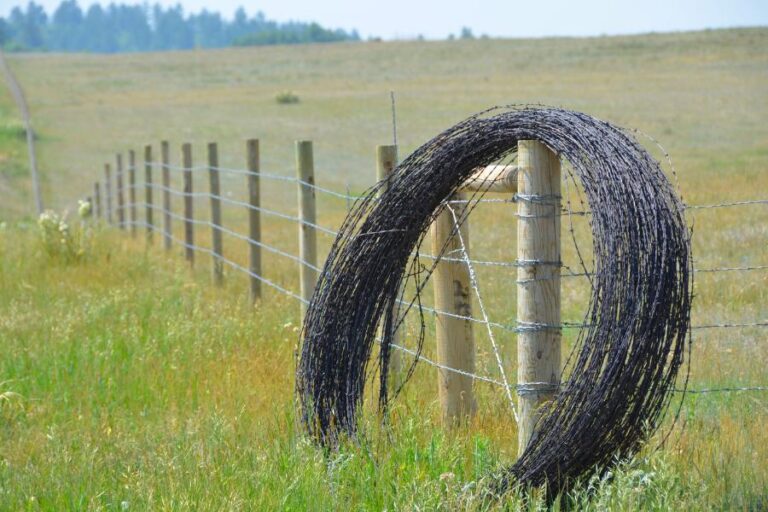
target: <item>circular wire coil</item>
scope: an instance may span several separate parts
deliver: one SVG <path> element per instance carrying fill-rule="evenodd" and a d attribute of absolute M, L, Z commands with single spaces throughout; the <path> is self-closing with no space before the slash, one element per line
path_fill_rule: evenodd
<path fill-rule="evenodd" d="M 591 295 L 582 329 L 568 361 L 568 376 L 538 421 L 535 436 L 515 463 L 496 474 L 497 490 L 504 491 L 515 485 L 545 485 L 555 494 L 579 476 L 636 451 L 657 426 L 667 407 L 686 351 L 692 297 L 690 232 L 685 223 L 683 204 L 658 163 L 629 133 L 611 124 L 579 112 L 540 106 L 514 106 L 491 109 L 464 120 L 423 145 L 399 165 L 386 184 L 379 183 L 356 202 L 343 224 L 322 270 L 304 321 L 296 387 L 302 422 L 311 436 L 324 445 L 336 443 L 340 434 L 356 436 L 366 380 L 378 370 L 380 407 L 386 408 L 391 394 L 387 378 L 393 333 L 404 317 L 391 313 L 401 300 L 405 280 L 416 278 L 418 292 L 431 271 L 413 254 L 446 202 L 477 169 L 515 154 L 519 140 L 539 140 L 570 164 L 569 177 L 580 182 L 590 209 L 594 267 Z M 380 343 L 377 368 L 369 368 L 374 344 Z M 417 346 L 420 352 L 424 337 L 423 318 Z M 419 295 L 410 303 L 421 313 Z"/>

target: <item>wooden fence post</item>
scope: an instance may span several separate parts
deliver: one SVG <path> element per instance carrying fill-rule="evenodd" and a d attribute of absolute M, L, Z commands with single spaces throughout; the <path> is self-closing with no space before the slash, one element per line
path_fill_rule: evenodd
<path fill-rule="evenodd" d="M 113 225 L 113 209 L 111 168 L 109 163 L 104 164 L 105 182 L 105 190 L 106 208 L 107 220 L 108 224 Z"/>
<path fill-rule="evenodd" d="M 183 176 L 184 208 L 184 219 L 185 251 L 186 259 L 190 262 L 190 266 L 194 266 L 194 236 L 193 213 L 193 198 L 192 194 L 193 190 L 192 161 L 192 147 L 190 143 L 183 143 L 182 148 Z"/>
<path fill-rule="evenodd" d="M 249 222 L 249 269 L 251 274 L 250 279 L 250 298 L 253 303 L 261 298 L 261 281 L 254 276 L 261 276 L 261 244 L 260 204 L 260 189 L 259 172 L 260 166 L 259 143 L 258 139 L 251 139 L 246 142 L 247 154 L 247 166 L 249 173 L 247 177 L 247 183 L 250 207 L 248 212 Z"/>
<path fill-rule="evenodd" d="M 471 288 L 469 270 L 464 262 L 440 260 L 437 264 L 432 277 L 436 310 L 443 311 L 449 314 L 437 313 L 436 321 L 437 358 L 440 365 L 471 374 L 475 372 L 475 347 L 472 328 Z M 473 392 L 473 379 L 467 375 L 438 367 L 438 389 L 443 423 L 448 426 L 465 423 L 475 412 L 476 404 Z M 468 253 L 469 249 L 469 225 L 466 219 L 461 226 L 461 238 L 454 231 L 455 222 L 453 213 L 447 207 L 435 220 L 431 228 L 433 254 L 447 254 L 451 259 L 462 258 L 462 238 Z M 455 218 L 461 220 L 465 213 L 467 203 L 451 204 Z M 464 199 L 462 193 L 456 193 L 451 199 Z"/>
<path fill-rule="evenodd" d="M 313 146 L 311 141 L 296 141 L 296 152 L 297 176 L 300 181 L 298 186 L 299 226 L 299 253 L 301 261 L 300 266 L 300 280 L 301 296 L 304 300 L 301 307 L 302 321 L 305 315 L 318 278 L 317 267 L 316 214 L 316 198 L 314 184 Z"/>
<path fill-rule="evenodd" d="M 152 145 L 146 145 L 144 149 L 145 187 L 146 209 L 146 240 L 147 244 L 153 243 L 153 234 L 155 229 L 154 222 L 153 184 L 152 165 Z"/>
<path fill-rule="evenodd" d="M 125 230 L 125 207 L 123 165 L 122 154 L 116 154 L 116 184 L 117 206 L 118 228 Z"/>
<path fill-rule="evenodd" d="M 519 330 L 518 345 L 519 453 L 523 452 L 534 434 L 534 428 L 540 415 L 539 407 L 554 396 L 559 386 L 561 369 L 560 290 L 560 163 L 557 155 L 541 142 L 530 140 L 518 141 L 518 253 L 517 318 Z"/>
<path fill-rule="evenodd" d="M 103 214 L 102 210 L 101 195 L 101 188 L 98 181 L 93 183 L 94 193 L 94 214 L 97 219 L 101 219 Z"/>
<path fill-rule="evenodd" d="M 164 245 L 166 250 L 170 250 L 172 246 L 171 202 L 170 185 L 170 162 L 169 143 L 166 141 L 161 141 L 161 155 L 163 194 L 163 219 Z"/>
<path fill-rule="evenodd" d="M 136 193 L 136 171 L 135 152 L 129 149 L 128 178 L 129 212 L 130 214 L 130 229 L 132 236 L 136 237 L 137 227 L 137 216 Z"/>
<path fill-rule="evenodd" d="M 216 143 L 208 143 L 208 150 L 209 183 L 212 232 L 211 231 L 212 243 L 212 275 L 214 285 L 221 286 L 223 282 L 223 263 L 222 259 L 223 255 L 221 224 L 221 209 L 220 186 L 218 163 L 218 152 Z"/>
<path fill-rule="evenodd" d="M 376 170 L 376 179 L 380 182 L 387 179 L 387 184 L 380 189 L 380 195 L 389 187 L 388 180 L 398 163 L 398 153 L 396 145 L 379 145 L 376 149 L 376 159 L 377 163 Z M 402 360 L 400 351 L 394 348 L 390 354 L 390 376 L 398 379 L 402 370 Z M 392 344 L 401 345 L 401 336 L 399 331 L 394 331 L 392 339 Z M 392 313 L 395 323 L 398 317 L 399 306 L 394 306 Z M 382 324 L 382 332 L 384 327 Z"/>

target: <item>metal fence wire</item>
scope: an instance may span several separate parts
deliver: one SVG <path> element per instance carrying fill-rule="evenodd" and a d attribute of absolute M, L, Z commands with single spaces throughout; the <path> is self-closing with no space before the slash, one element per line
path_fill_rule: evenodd
<path fill-rule="evenodd" d="M 180 224 L 187 222 L 200 227 L 218 230 L 222 233 L 319 273 L 323 270 L 320 265 L 307 261 L 289 251 L 252 238 L 247 234 L 206 219 L 188 218 L 162 206 L 160 199 L 164 193 L 178 199 L 218 200 L 223 204 L 246 211 L 257 211 L 263 215 L 309 227 L 333 240 L 338 234 L 338 230 L 315 222 L 310 222 L 294 214 L 251 204 L 222 194 L 213 194 L 209 191 L 188 192 L 154 181 L 141 183 L 124 184 L 121 191 L 129 197 L 113 208 L 115 220 L 122 217 L 124 228 L 140 228 L 169 239 L 178 246 L 219 260 L 233 271 L 241 273 L 306 306 L 309 301 L 297 292 L 286 287 L 206 247 L 188 242 L 169 231 L 165 231 L 159 221 L 166 215 Z M 423 251 L 418 256 L 427 261 L 441 261 L 465 264 L 471 270 L 473 291 L 480 305 L 481 317 L 462 315 L 420 304 L 420 309 L 425 313 L 466 320 L 484 327 L 495 346 L 494 331 L 518 333 L 526 329 L 517 324 L 508 324 L 491 320 L 482 302 L 476 268 L 485 267 L 493 269 L 518 268 L 525 262 L 479 259 L 472 259 L 462 241 L 462 251 L 458 254 L 435 255 Z M 364 197 L 322 186 L 292 176 L 232 167 L 199 165 L 188 168 L 157 161 L 147 161 L 134 166 L 125 166 L 122 178 L 130 174 L 141 175 L 139 170 L 146 167 L 179 175 L 185 172 L 198 174 L 216 171 L 226 176 L 251 177 L 308 188 L 318 195 L 341 200 L 350 205 Z M 516 391 L 516 386 L 509 383 L 498 355 L 498 346 L 492 347 L 499 369 L 500 377 L 469 372 L 442 364 L 403 344 L 393 344 L 392 348 L 433 367 L 497 386 L 504 390 L 515 414 L 510 394 Z M 758 392 L 768 391 L 768 385 L 727 385 L 693 389 L 675 389 L 675 393 L 708 394 Z M 768 199 L 759 198 L 703 204 L 685 204 L 685 210 L 695 210 L 768 206 Z M 768 319 L 691 325 L 691 331 L 719 329 L 728 330 L 739 329 L 768 328 Z M 706 266 L 694 266 L 693 273 L 744 273 L 768 271 L 768 264 Z M 516 194 L 508 198 L 476 197 L 446 201 L 446 206 L 508 205 L 520 200 L 520 196 Z M 561 263 L 560 279 L 589 278 L 595 274 L 587 271 L 578 271 Z M 543 327 L 559 329 L 582 329 L 589 326 L 585 323 L 573 321 Z M 558 215 L 580 217 L 592 215 L 589 210 L 575 210 L 563 208 Z M 155 192 L 154 201 L 148 204 L 145 200 L 129 200 L 149 190 Z M 137 218 L 136 212 L 157 212 L 152 223 L 148 223 L 146 213 L 143 219 Z M 409 302 L 401 299 L 400 306 L 409 306 Z M 103 190 L 106 196 L 111 196 L 112 191 Z M 117 180 L 113 177 L 112 188 Z M 106 219 L 106 210 L 102 216 Z"/>

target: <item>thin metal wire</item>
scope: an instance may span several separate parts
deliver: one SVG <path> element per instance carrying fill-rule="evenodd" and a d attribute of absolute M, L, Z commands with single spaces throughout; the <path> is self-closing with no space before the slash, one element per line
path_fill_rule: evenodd
<path fill-rule="evenodd" d="M 736 271 L 749 271 L 764 270 L 768 270 L 768 265 L 756 265 L 758 266 L 734 267 L 724 267 L 702 268 L 696 268 L 692 271 L 700 273 L 727 272 Z"/>
<path fill-rule="evenodd" d="M 338 232 L 320 225 L 303 220 L 289 214 L 261 207 L 256 207 L 248 203 L 227 197 L 206 192 L 194 192 L 188 193 L 152 182 L 149 187 L 162 191 L 166 191 L 173 195 L 181 197 L 210 198 L 215 198 L 225 203 L 259 211 L 265 214 L 296 222 L 312 227 L 330 236 L 336 236 Z M 768 265 L 756 265 L 758 266 L 734 267 L 719 267 L 699 269 L 694 269 L 694 272 L 745 271 L 767 270 Z M 470 259 L 472 264 L 482 266 L 517 268 L 521 266 L 521 261 L 499 261 Z M 312 187 L 324 192 L 329 192 L 343 198 L 349 197 L 358 198 L 362 196 L 349 196 L 318 187 L 312 184 L 295 178 L 273 175 L 269 176 L 293 182 Z M 569 271 L 561 273 L 560 277 L 590 277 L 594 273 Z M 456 258 L 444 255 L 441 260 L 449 262 L 463 262 L 463 258 Z M 426 253 L 421 253 L 420 257 L 432 260 L 438 260 L 436 256 Z M 448 201 L 448 204 L 466 204 L 469 200 Z M 491 199 L 474 199 L 472 203 L 495 201 Z M 115 211 L 126 209 L 130 206 L 127 204 L 116 207 Z M 524 281 L 527 282 L 550 279 L 552 278 L 535 278 Z M 245 174 L 265 175 L 262 173 L 255 173 L 248 171 L 241 171 Z M 725 206 L 745 203 L 725 203 L 717 206 Z M 144 184 L 135 184 L 135 188 L 145 188 Z M 221 170 L 225 168 L 215 168 Z"/>
<path fill-rule="evenodd" d="M 296 216 L 262 207 L 257 207 L 245 202 L 219 195 L 211 194 L 208 192 L 193 192 L 189 193 L 181 191 L 155 183 L 150 186 L 160 191 L 166 191 L 174 195 L 182 197 L 209 198 L 217 199 L 224 203 L 242 207 L 272 216 L 299 223 L 316 229 L 321 232 L 330 236 L 337 236 L 337 232 L 321 225 L 307 221 Z"/>
<path fill-rule="evenodd" d="M 265 214 L 300 223 L 314 228 L 330 236 L 336 236 L 338 232 L 318 224 L 309 222 L 291 215 L 261 207 L 256 207 L 248 203 L 223 196 L 211 194 L 207 192 L 198 192 L 186 193 L 154 182 L 150 187 L 157 190 L 166 191 L 173 195 L 181 197 L 210 198 L 217 198 L 223 203 L 259 211 Z M 732 267 L 694 268 L 693 272 L 702 273 L 768 270 L 768 265 L 757 265 L 756 266 Z M 528 263 L 517 261 L 499 261 L 470 259 L 472 265 L 507 268 L 517 268 Z M 450 262 L 462 263 L 465 259 L 446 256 L 439 258 L 434 255 L 426 253 L 419 253 L 422 258 L 435 261 L 440 260 Z M 591 272 L 576 272 L 569 270 L 560 274 L 560 278 L 590 277 L 595 274 Z M 519 284 L 552 279 L 550 276 L 545 278 L 533 278 L 522 281 L 515 281 Z M 128 209 L 131 205 L 116 206 L 115 211 Z M 141 203 L 137 203 L 136 207 L 146 207 Z M 447 204 L 455 204 L 455 201 L 451 201 Z M 465 204 L 463 199 L 460 203 Z M 569 267 L 562 265 L 565 269 Z"/>
<path fill-rule="evenodd" d="M 519 423 L 519 419 L 510 388 L 499 349 L 494 336 L 484 304 L 477 280 L 475 272 L 469 257 L 468 250 L 465 244 L 461 230 L 461 224 L 458 219 L 454 210 L 449 204 L 445 206 L 452 215 L 454 226 L 454 230 L 457 234 L 461 247 L 461 251 L 464 257 L 464 262 L 467 267 L 471 284 L 477 298 L 485 326 L 486 326 L 489 338 L 510 406 L 512 412 L 516 423 Z"/>
<path fill-rule="evenodd" d="M 337 232 L 290 215 L 252 205 L 226 197 L 212 195 L 206 192 L 187 193 L 155 183 L 149 186 L 182 197 L 208 198 L 217 196 L 222 202 L 259 211 L 295 222 L 302 222 L 324 233 L 335 236 Z M 305 304 L 308 302 L 295 293 L 222 256 L 214 255 L 211 249 L 187 243 L 170 234 L 171 239 L 182 246 L 220 258 L 226 264 Z M 295 178 L 267 173 L 218 167 L 218 171 L 244 175 L 258 175 L 265 178 L 300 184 L 332 196 L 348 200 L 363 197 L 338 192 Z M 508 393 L 514 388 L 503 382 L 487 376 L 479 375 L 443 365 L 403 346 L 390 344 L 394 348 L 416 356 L 428 365 L 469 377 L 475 380 L 494 384 L 505 388 Z M 322 270 L 296 256 L 221 226 L 216 226 L 221 231 L 236 238 L 259 246 L 268 251 L 290 259 L 318 271 Z M 485 324 L 492 338 L 492 327 L 520 333 L 524 328 L 515 328 L 496 322 L 454 314 L 423 306 L 424 311 Z M 470 260 L 466 252 L 462 251 L 465 258 L 442 257 L 443 261 L 464 262 L 470 268 L 474 265 L 515 268 L 520 266 L 520 262 Z M 729 392 L 768 391 L 768 387 L 754 386 L 674 390 L 694 394 Z M 691 329 L 732 329 L 768 327 L 768 320 L 748 323 L 727 323 L 694 325 Z M 686 209 L 705 209 L 768 204 L 768 200 L 759 199 L 711 204 L 685 205 Z M 740 272 L 766 270 L 768 265 L 752 265 L 754 266 L 697 268 L 692 271 L 699 273 Z M 511 198 L 486 198 L 470 200 L 452 200 L 447 204 L 486 203 L 512 203 L 521 197 Z M 125 226 L 135 225 L 158 231 L 156 227 L 143 222 L 126 219 Z M 115 207 L 113 211 L 126 210 L 133 206 L 146 208 L 146 203 L 128 203 Z M 537 328 L 584 328 L 584 324 L 564 324 L 560 326 L 533 326 Z M 156 205 L 150 205 L 155 209 L 168 214 L 175 219 L 186 221 L 183 217 Z M 150 165 L 183 171 L 188 169 L 179 166 L 150 162 Z M 590 276 L 594 273 L 577 273 L 571 271 L 560 275 L 564 277 Z M 124 185 L 125 190 L 146 188 L 146 184 L 137 183 Z M 192 219 L 193 224 L 213 227 L 212 222 Z M 561 214 L 574 215 L 590 215 L 590 211 L 570 211 Z M 208 166 L 196 166 L 191 171 L 209 170 Z M 435 259 L 434 255 L 422 254 L 425 259 Z M 473 283 L 474 292 L 480 292 Z M 455 212 L 451 209 L 455 221 Z M 470 273 L 474 275 L 474 267 Z"/>
<path fill-rule="evenodd" d="M 749 205 L 768 204 L 768 199 L 760 199 L 756 200 L 745 200 L 741 201 L 727 202 L 712 204 L 688 205 L 684 207 L 689 210 L 700 209 L 707 209 L 727 207 Z"/>
<path fill-rule="evenodd" d="M 178 171 L 183 171 L 200 172 L 209 170 L 209 166 L 195 166 L 188 168 L 181 166 L 159 162 L 154 162 L 150 161 L 145 164 L 155 168 L 166 169 Z"/>
<path fill-rule="evenodd" d="M 235 269 L 240 271 L 285 294 L 293 298 L 298 300 L 304 304 L 308 304 L 308 301 L 303 298 L 299 295 L 283 287 L 264 277 L 254 273 L 245 267 L 221 255 L 216 254 L 213 250 L 205 247 L 187 243 L 187 242 L 176 237 L 172 234 L 168 234 L 172 241 L 184 247 L 207 254 L 219 260 Z M 156 227 L 148 224 L 143 221 L 129 221 L 126 223 L 144 227 L 148 227 L 153 230 L 157 231 Z"/>
<path fill-rule="evenodd" d="M 476 381 L 488 383 L 501 387 L 508 393 L 516 391 L 516 387 L 490 377 L 447 366 L 403 345 L 393 344 L 389 345 L 395 349 L 416 357 L 425 364 L 443 370 L 470 378 Z M 222 256 L 221 260 L 232 268 L 257 279 L 276 290 L 304 304 L 309 303 L 297 294 L 273 282 Z M 309 264 L 298 257 L 252 239 L 241 234 L 220 226 L 223 232 L 249 243 L 254 243 L 267 250 L 309 266 L 319 271 L 320 269 Z M 759 391 L 768 391 L 768 387 L 754 386 L 752 387 L 736 387 L 675 390 L 676 393 L 704 394 L 709 393 Z M 514 330 L 503 324 L 455 314 L 423 306 L 421 308 L 434 314 L 439 314 L 484 324 L 489 328 L 494 327 L 506 330 Z M 694 326 L 691 329 L 733 328 L 756 327 L 768 327 L 768 322 L 729 324 L 714 324 Z M 170 233 L 169 238 L 180 246 L 214 256 L 213 251 L 207 248 L 193 244 L 189 244 Z M 138 227 L 151 229 L 156 232 L 160 232 L 157 226 L 149 224 L 141 220 L 126 220 L 126 226 L 134 225 Z M 201 221 L 195 221 L 196 224 L 201 224 L 211 227 L 212 223 Z M 146 208 L 147 203 L 134 203 L 139 208 Z M 166 212 L 163 208 L 153 204 L 152 207 L 159 211 Z M 750 270 L 746 268 L 726 268 L 722 270 Z M 182 219 L 184 218 L 170 212 L 174 218 Z M 717 271 L 717 269 L 707 269 L 706 271 Z M 467 265 L 467 259 L 461 260 Z M 476 294 L 478 289 L 473 284 Z M 455 214 L 452 209 L 452 214 L 455 220 Z M 517 421 L 516 410 L 514 412 Z"/>
<path fill-rule="evenodd" d="M 505 324 L 484 319 L 441 310 L 424 305 L 420 308 L 427 313 L 465 320 L 515 334 L 534 330 L 557 329 L 582 329 L 590 327 L 589 324 L 567 321 L 557 325 L 541 324 L 526 326 Z M 285 257 L 321 273 L 322 269 L 303 260 L 298 256 L 291 254 L 273 246 L 256 241 L 247 236 L 229 229 L 223 226 L 216 226 L 207 219 L 188 219 L 192 224 L 209 228 L 216 228 L 229 235 L 239 239 L 259 246 L 270 252 Z M 768 321 L 695 325 L 690 328 L 696 330 L 722 328 L 740 329 L 753 327 L 760 328 L 768 327 Z M 172 218 L 181 222 L 187 222 L 186 218 L 164 208 L 158 204 L 136 203 L 130 203 L 143 210 L 149 205 L 156 211 L 166 213 Z M 760 270 L 768 268 L 768 266 L 759 266 L 755 267 L 731 267 L 723 268 L 722 271 L 752 270 Z M 445 257 L 441 260 L 452 262 L 467 263 L 467 259 L 459 258 Z M 493 262 L 505 264 L 502 266 L 517 267 L 521 266 L 520 262 Z M 563 277 L 574 277 L 588 275 L 583 273 L 560 274 Z M 234 204 L 241 206 L 251 206 L 247 203 L 230 200 Z M 469 259 L 470 264 L 484 264 L 485 262 Z M 721 270 L 713 268 L 700 270 L 704 272 L 713 272 Z M 397 300 L 399 305 L 410 305 L 407 301 Z M 131 224 L 126 219 L 126 226 Z M 214 196 L 223 200 L 227 198 Z M 319 226 L 310 223 L 314 228 Z M 131 205 L 126 203 L 125 208 Z M 291 220 L 300 220 L 296 218 Z"/>
<path fill-rule="evenodd" d="M 504 383 L 487 376 L 480 375 L 468 372 L 445 365 L 443 365 L 404 346 L 396 344 L 391 344 L 392 347 L 396 349 L 417 357 L 426 364 L 457 374 L 472 378 L 474 380 L 490 383 L 505 387 Z M 282 287 L 267 279 L 252 272 L 248 269 L 222 256 L 215 256 L 235 269 L 256 278 L 277 290 L 297 300 L 303 304 L 308 304 L 308 302 L 300 296 Z M 214 256 L 213 250 L 193 244 L 189 244 L 170 233 L 171 240 L 180 245 L 187 248 Z M 158 231 L 157 227 L 140 220 L 134 221 L 127 221 L 127 225 L 133 225 L 144 228 L 149 228 L 154 231 Z M 286 256 L 295 258 L 293 255 L 285 254 Z M 247 236 L 242 238 L 251 241 Z"/>
<path fill-rule="evenodd" d="M 218 226 L 218 229 L 222 232 L 246 242 L 260 247 L 270 252 L 287 258 L 318 272 L 322 271 L 322 269 L 306 261 L 299 257 L 276 248 L 267 244 L 254 240 L 249 237 L 228 229 L 222 226 Z"/>
<path fill-rule="evenodd" d="M 768 391 L 768 386 L 753 386 L 751 387 L 730 387 L 714 388 L 692 389 L 676 389 L 675 393 L 696 394 L 716 393 L 729 392 L 738 392 L 761 391 Z"/>
<path fill-rule="evenodd" d="M 695 325 L 690 328 L 699 330 L 702 329 L 727 328 L 738 328 L 761 327 L 768 327 L 768 320 L 764 321 L 749 323 L 727 323 L 713 324 Z"/>
<path fill-rule="evenodd" d="M 345 200 L 356 200 L 365 197 L 361 195 L 351 195 L 347 193 L 341 193 L 328 188 L 293 177 L 260 171 L 256 172 L 245 169 L 223 167 L 195 166 L 188 169 L 184 167 L 158 162 L 147 162 L 150 166 L 180 171 L 188 170 L 193 172 L 206 171 L 211 169 L 230 174 L 246 176 L 253 175 L 273 180 L 297 183 L 323 193 Z M 725 207 L 768 204 L 768 199 L 757 199 L 709 204 L 699 204 L 685 205 L 684 209 L 688 210 L 720 208 Z M 473 200 L 473 202 L 493 204 L 513 203 L 519 200 L 526 200 L 516 193 L 512 198 L 485 198 Z M 557 215 L 583 216 L 591 214 L 591 211 L 579 211 L 561 212 Z M 448 204 L 466 204 L 469 200 L 456 199 L 448 202 Z M 637 132 L 647 137 L 649 136 L 641 132 Z M 131 188 L 129 184 L 123 188 Z M 651 139 L 654 143 L 659 144 L 655 140 Z M 665 151 L 665 156 L 669 156 Z"/>

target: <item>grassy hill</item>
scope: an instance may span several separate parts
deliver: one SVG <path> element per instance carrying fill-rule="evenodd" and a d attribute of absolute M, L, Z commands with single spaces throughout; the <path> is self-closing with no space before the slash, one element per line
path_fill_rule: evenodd
<path fill-rule="evenodd" d="M 34 121 L 43 138 L 41 160 L 49 203 L 60 208 L 71 196 L 86 192 L 104 161 L 112 161 L 113 153 L 166 139 L 174 143 L 191 142 L 200 145 L 211 140 L 220 142 L 223 164 L 243 166 L 242 140 L 251 136 L 262 139 L 264 167 L 276 172 L 292 172 L 294 139 L 314 139 L 319 181 L 326 184 L 363 186 L 372 183 L 373 146 L 392 142 L 389 91 L 397 93 L 398 137 L 403 156 L 445 128 L 472 113 L 503 103 L 545 103 L 581 110 L 624 126 L 640 129 L 660 140 L 673 156 L 687 199 L 703 200 L 714 197 L 734 177 L 758 177 L 766 167 L 768 131 L 765 127 L 768 85 L 768 28 L 623 37 L 372 43 L 259 48 L 125 55 L 13 55 L 7 58 L 27 90 Z M 277 105 L 275 96 L 286 89 L 296 92 L 302 101 L 296 105 Z M 0 216 L 21 211 L 14 199 L 1 205 Z"/>
<path fill-rule="evenodd" d="M 516 457 L 516 430 L 498 390 L 478 384 L 479 414 L 470 428 L 445 433 L 439 426 L 434 369 L 421 364 L 393 412 L 392 431 L 323 455 L 304 440 L 296 426 L 292 394 L 299 311 L 291 300 L 271 291 L 255 309 L 248 304 L 244 277 L 229 271 L 223 289 L 210 288 L 206 257 L 190 272 L 178 254 L 145 247 L 143 240 L 96 228 L 81 260 L 72 264 L 46 254 L 27 212 L 31 209 L 21 138 L 0 131 L 0 237 L 0 337 L 5 351 L 0 363 L 0 510 L 121 509 L 184 509 L 387 510 L 482 508 L 477 491 L 488 471 Z M 14 55 L 8 59 L 26 90 L 38 133 L 47 205 L 71 209 L 119 152 L 170 139 L 173 163 L 179 164 L 179 144 L 192 141 L 198 165 L 204 162 L 204 142 L 218 141 L 222 167 L 244 167 L 244 138 L 260 137 L 264 171 L 292 176 L 294 139 L 314 139 L 317 183 L 336 190 L 360 191 L 374 182 L 374 145 L 392 142 L 389 90 L 397 93 L 397 127 L 402 156 L 463 117 L 496 104 L 541 102 L 577 109 L 650 134 L 671 153 L 683 198 L 695 205 L 768 196 L 768 28 L 606 38 L 374 43 L 126 55 Z M 614 510 L 763 509 L 768 497 L 768 435 L 763 427 L 768 415 L 768 393 L 717 393 L 687 397 L 668 440 L 659 451 L 660 435 L 629 465 L 575 490 L 566 500 L 575 509 Z M 689 210 L 697 268 L 767 264 L 768 207 Z M 764 329 L 696 330 L 691 361 L 691 385 L 697 388 L 764 384 L 768 353 Z M 695 325 L 768 319 L 767 272 L 696 273 Z M 515 228 L 509 209 L 481 209 L 472 216 L 472 251 L 479 259 L 512 259 Z M 491 317 L 507 322 L 515 318 L 514 271 L 479 270 Z M 296 190 L 282 182 L 263 182 L 266 207 L 292 213 Z M 266 276 L 289 289 L 297 289 L 296 263 L 265 254 Z M 296 253 L 295 225 L 271 220 L 263 225 L 265 242 Z M 586 285 L 563 283 L 564 319 L 578 319 L 585 305 Z M 334 228 L 347 210 L 344 200 L 320 198 L 319 223 Z M 223 192 L 242 199 L 245 187 L 241 176 L 224 176 Z M 477 333 L 479 370 L 493 369 L 482 332 Z M 13 127 L 13 109 L 6 91 L 0 91 L 0 117 Z M 245 246 L 227 238 L 224 253 L 244 264 Z M 224 224 L 241 230 L 245 212 L 227 209 Z M 290 89 L 300 97 L 299 104 L 278 105 L 276 95 Z M 500 334 L 498 342 L 514 348 L 515 336 Z M 639 138 L 659 159 L 664 155 L 651 141 Z M 577 219 L 579 237 L 587 237 L 585 221 Z M 564 261 L 573 262 L 573 248 L 564 247 Z M 201 198 L 196 210 L 205 219 L 207 205 Z M 208 245 L 206 230 L 199 228 L 199 244 Z M 206 177 L 201 173 L 194 186 L 203 191 Z M 428 336 L 425 354 L 434 355 L 434 345 Z M 509 508 L 525 505 L 514 496 Z"/>

